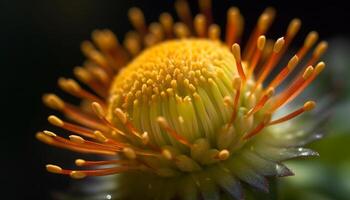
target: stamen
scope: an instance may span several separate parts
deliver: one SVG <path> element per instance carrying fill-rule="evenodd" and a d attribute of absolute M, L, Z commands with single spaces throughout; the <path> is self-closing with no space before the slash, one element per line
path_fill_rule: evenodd
<path fill-rule="evenodd" d="M 173 37 L 173 33 L 174 21 L 172 17 L 169 13 L 162 13 L 159 18 L 159 20 L 163 28 L 167 38 L 171 38 Z"/>
<path fill-rule="evenodd" d="M 65 104 L 63 100 L 54 94 L 45 94 L 42 99 L 43 99 L 44 104 L 51 108 L 51 109 L 58 110 L 63 110 L 65 106 Z"/>
<path fill-rule="evenodd" d="M 306 66 L 313 65 L 320 59 L 327 49 L 328 47 L 328 43 L 325 41 L 320 42 L 317 46 L 316 46 L 314 51 L 310 60 L 308 61 Z"/>
<path fill-rule="evenodd" d="M 261 109 L 263 108 L 266 103 L 273 95 L 275 91 L 273 87 L 269 87 L 271 88 L 268 88 L 266 92 L 261 98 L 255 106 L 250 110 L 249 111 L 246 115 L 246 117 L 249 117 L 257 112 Z"/>
<path fill-rule="evenodd" d="M 199 6 L 201 13 L 205 16 L 207 20 L 209 25 L 211 25 L 213 21 L 212 10 L 212 4 L 211 0 L 199 0 Z"/>
<path fill-rule="evenodd" d="M 105 112 L 100 104 L 96 102 L 93 102 L 91 105 L 92 110 L 93 110 L 97 117 L 101 119 L 108 127 L 115 131 L 119 134 L 125 136 L 126 136 L 126 134 L 117 128 L 109 121 L 108 120 L 105 116 Z"/>
<path fill-rule="evenodd" d="M 234 90 L 235 88 L 236 93 L 235 98 L 233 104 L 233 109 L 230 120 L 226 128 L 228 130 L 233 124 L 234 120 L 235 120 L 237 115 L 238 107 L 240 96 L 242 84 L 242 81 L 240 77 L 237 77 L 233 79 L 232 83 Z M 230 101 L 232 101 L 231 98 Z M 225 102 L 225 99 L 224 100 Z"/>
<path fill-rule="evenodd" d="M 252 75 L 253 74 L 256 67 L 259 61 L 265 46 L 266 41 L 266 37 L 263 35 L 262 35 L 258 38 L 257 43 L 257 47 L 253 56 L 252 63 L 251 61 L 250 66 L 248 72 L 247 78 L 249 79 Z"/>
<path fill-rule="evenodd" d="M 271 119 L 271 114 L 266 114 L 264 117 L 263 121 L 256 126 L 253 130 L 245 134 L 244 135 L 242 138 L 244 140 L 250 139 L 252 137 L 256 135 L 261 132 L 270 121 Z"/>
<path fill-rule="evenodd" d="M 223 160 L 227 160 L 230 156 L 230 152 L 228 150 L 224 149 L 225 150 L 221 150 L 218 155 L 218 158 L 223 161 Z"/>
<path fill-rule="evenodd" d="M 175 3 L 175 7 L 177 14 L 181 20 L 183 22 L 190 28 L 188 29 L 193 29 L 193 23 L 191 11 L 187 1 L 185 0 L 177 0 Z"/>
<path fill-rule="evenodd" d="M 117 167 L 104 169 L 90 170 L 71 170 L 63 169 L 60 167 L 56 165 L 47 164 L 46 167 L 47 171 L 51 172 L 52 173 L 60 174 L 64 175 L 68 175 L 72 178 L 77 179 L 81 179 L 86 177 L 87 176 L 102 176 L 120 173 L 132 170 L 140 169 L 140 167 Z"/>
<path fill-rule="evenodd" d="M 142 136 L 141 135 L 133 125 L 128 118 L 128 117 L 120 108 L 116 108 L 114 113 L 116 114 L 116 115 L 123 124 L 125 124 L 125 125 L 130 132 L 135 136 L 140 139 L 142 139 Z"/>
<path fill-rule="evenodd" d="M 148 144 L 150 139 L 148 133 L 149 132 L 144 132 L 141 136 L 141 137 L 143 144 Z"/>
<path fill-rule="evenodd" d="M 220 26 L 216 24 L 212 24 L 209 26 L 208 35 L 211 40 L 217 41 L 220 40 L 220 35 L 221 33 Z"/>
<path fill-rule="evenodd" d="M 123 147 L 123 152 L 125 156 L 131 160 L 134 160 L 136 158 L 136 154 L 134 150 L 133 149 L 129 147 L 125 147 L 124 149 Z"/>
<path fill-rule="evenodd" d="M 235 42 L 237 42 L 242 33 L 243 27 L 242 17 L 241 17 L 239 9 L 235 7 L 231 7 L 227 12 L 227 17 L 226 32 L 225 37 L 226 35 L 225 41 L 228 46 L 232 46 Z"/>
<path fill-rule="evenodd" d="M 293 98 L 293 94 L 297 92 L 303 85 L 307 80 L 311 78 L 313 73 L 314 73 L 314 68 L 311 66 L 309 66 L 304 72 L 302 76 L 300 76 L 284 91 L 279 95 L 276 101 L 272 106 L 271 110 L 274 111 L 281 106 L 286 103 Z"/>
<path fill-rule="evenodd" d="M 271 87 L 276 88 L 285 80 L 290 73 L 294 70 L 297 65 L 299 61 L 298 56 L 296 55 L 292 57 L 288 63 L 283 69 L 271 82 L 268 87 L 269 88 Z"/>
<path fill-rule="evenodd" d="M 88 58 L 97 65 L 103 69 L 108 73 L 106 74 L 112 74 L 114 73 L 114 69 L 113 68 L 108 61 L 106 57 L 107 56 L 103 54 L 97 50 L 95 48 L 91 42 L 89 41 L 83 41 L 81 45 L 81 49 L 85 56 Z"/>
<path fill-rule="evenodd" d="M 161 24 L 159 23 L 154 22 L 150 24 L 149 29 L 150 33 L 156 37 L 157 38 L 157 42 L 164 40 L 165 34 L 164 36 L 165 32 Z"/>
<path fill-rule="evenodd" d="M 273 51 L 269 59 L 266 64 L 262 67 L 262 71 L 259 75 L 258 79 L 255 85 L 255 87 L 256 87 L 264 82 L 264 81 L 267 77 L 271 71 L 276 65 L 276 62 L 278 58 L 278 55 L 283 47 L 284 43 L 285 42 L 283 37 L 281 38 L 279 38 L 275 43 L 273 49 Z M 255 88 L 253 91 L 254 92 Z"/>
<path fill-rule="evenodd" d="M 104 100 L 103 100 L 95 95 L 81 88 L 80 86 L 75 80 L 71 79 L 60 78 L 58 81 L 58 85 L 65 91 L 77 97 L 82 99 L 86 99 L 92 101 L 96 101 L 103 105 L 104 105 Z"/>
<path fill-rule="evenodd" d="M 108 30 L 94 30 L 92 33 L 92 38 L 94 42 L 98 47 L 100 49 L 105 53 L 107 54 L 112 52 L 116 53 L 118 52 L 114 52 L 117 50 L 119 43 L 117 38 L 113 33 L 112 31 Z"/>
<path fill-rule="evenodd" d="M 191 147 L 192 145 L 187 139 L 180 135 L 173 129 L 170 127 L 168 123 L 164 117 L 159 117 L 158 116 L 157 121 L 161 128 L 162 128 L 168 132 L 170 134 L 179 142 L 182 144 L 187 145 L 185 146 Z"/>
<path fill-rule="evenodd" d="M 310 85 L 313 80 L 323 71 L 325 67 L 325 63 L 323 62 L 319 62 L 316 66 L 314 72 L 309 79 L 305 81 L 301 87 L 291 96 L 289 101 L 290 101 L 296 97 L 303 91 L 304 91 L 307 86 Z"/>
<path fill-rule="evenodd" d="M 143 36 L 147 34 L 147 29 L 143 12 L 142 11 L 142 10 L 136 7 L 132 7 L 134 8 L 129 9 L 128 15 L 131 23 L 138 32 Z"/>
<path fill-rule="evenodd" d="M 75 67 L 74 69 L 74 73 L 77 78 L 78 79 L 85 84 L 94 91 L 94 92 L 102 97 L 106 97 L 108 92 L 106 87 L 103 85 L 102 85 L 95 81 L 93 77 L 94 77 L 89 71 L 82 67 Z"/>
<path fill-rule="evenodd" d="M 272 23 L 273 20 L 275 15 L 275 10 L 272 8 L 267 8 L 261 15 L 258 20 L 257 24 L 248 41 L 245 49 L 244 50 L 244 57 L 243 55 L 244 60 L 250 60 L 251 57 L 254 51 L 255 46 L 256 48 L 256 43 L 257 39 L 260 35 L 264 35 Z"/>
<path fill-rule="evenodd" d="M 309 33 L 306 38 L 305 37 L 304 43 L 302 47 L 297 53 L 296 55 L 301 59 L 299 60 L 303 59 L 306 54 L 316 42 L 318 39 L 318 33 L 315 31 L 313 31 Z"/>
<path fill-rule="evenodd" d="M 106 71 L 96 66 L 87 66 L 87 68 L 90 72 L 93 77 L 106 88 L 108 88 L 110 84 L 111 78 L 106 72 Z"/>
<path fill-rule="evenodd" d="M 174 27 L 174 31 L 177 37 L 183 39 L 181 38 L 186 38 L 190 36 L 191 35 L 190 31 L 186 25 L 183 23 L 179 22 L 175 24 Z"/>
<path fill-rule="evenodd" d="M 43 96 L 43 100 L 44 104 L 51 108 L 62 112 L 70 118 L 75 121 L 87 127 L 94 128 L 92 129 L 106 130 L 106 126 L 99 122 L 95 119 L 89 116 L 81 111 L 77 108 L 76 108 L 72 105 L 65 102 L 57 96 L 54 94 L 47 94 Z"/>
<path fill-rule="evenodd" d="M 56 165 L 49 164 L 47 165 L 46 166 L 47 171 L 53 173 L 57 174 L 61 174 L 62 172 L 62 168 Z"/>
<path fill-rule="evenodd" d="M 80 144 L 84 144 L 85 142 L 85 141 L 82 137 L 75 135 L 70 135 L 69 138 L 72 142 Z"/>
<path fill-rule="evenodd" d="M 86 145 L 73 142 L 60 137 L 55 134 L 52 134 L 52 132 L 44 131 L 45 132 L 40 132 L 36 134 L 36 138 L 42 142 L 47 144 L 50 145 L 62 148 L 81 153 L 87 153 L 91 154 L 115 156 L 116 154 L 115 150 L 108 150 L 94 146 Z"/>
<path fill-rule="evenodd" d="M 239 44 L 236 43 L 232 45 L 232 52 L 236 62 L 237 70 L 244 84 L 246 82 L 246 78 L 245 74 L 243 70 L 241 59 L 241 50 Z"/>
<path fill-rule="evenodd" d="M 139 34 L 133 31 L 131 31 L 127 33 L 124 40 L 124 46 L 133 57 L 134 57 L 140 53 L 141 49 L 141 39 Z"/>
<path fill-rule="evenodd" d="M 96 161 L 88 161 L 81 159 L 77 159 L 76 161 L 75 159 L 75 164 L 80 167 L 91 166 L 96 166 L 105 165 L 116 164 L 127 165 L 131 164 L 131 161 L 127 160 L 112 160 Z"/>
<path fill-rule="evenodd" d="M 303 113 L 311 110 L 315 108 L 316 104 L 314 101 L 307 101 L 302 107 L 287 115 L 278 119 L 272 121 L 267 125 L 272 125 L 281 123 L 289 120 L 298 116 Z"/>
<path fill-rule="evenodd" d="M 194 20 L 194 26 L 196 33 L 198 36 L 198 37 L 202 38 L 206 37 L 207 21 L 207 20 L 204 15 L 200 14 L 196 15 L 196 16 Z"/>
<path fill-rule="evenodd" d="M 297 18 L 294 18 L 290 23 L 287 29 L 285 37 L 285 44 L 282 50 L 283 53 L 282 54 L 288 49 L 288 47 L 294 38 L 297 33 L 300 29 L 301 25 L 301 20 Z"/>

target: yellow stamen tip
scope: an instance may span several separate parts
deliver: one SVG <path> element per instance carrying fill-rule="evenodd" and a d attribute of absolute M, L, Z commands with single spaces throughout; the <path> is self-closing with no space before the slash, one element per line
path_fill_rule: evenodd
<path fill-rule="evenodd" d="M 232 45 L 232 52 L 236 60 L 239 61 L 241 60 L 241 50 L 239 44 L 236 43 Z"/>
<path fill-rule="evenodd" d="M 69 174 L 71 178 L 77 179 L 81 179 L 86 177 L 87 176 L 84 172 L 78 171 L 73 171 Z"/>
<path fill-rule="evenodd" d="M 63 100 L 60 99 L 57 95 L 53 94 L 45 94 L 43 97 L 43 101 L 45 104 L 46 105 L 51 108 L 57 110 L 62 110 L 64 108 L 64 104 Z"/>
<path fill-rule="evenodd" d="M 279 53 L 283 47 L 285 42 L 284 38 L 282 37 L 280 38 L 276 41 L 274 46 L 273 49 L 273 50 L 275 53 Z"/>
<path fill-rule="evenodd" d="M 50 115 L 48 118 L 49 123 L 50 123 L 55 126 L 61 127 L 64 126 L 64 123 L 61 119 L 54 115 Z"/>
<path fill-rule="evenodd" d="M 302 76 L 304 80 L 308 79 L 313 73 L 314 72 L 314 68 L 312 66 L 308 66 L 304 72 Z"/>
<path fill-rule="evenodd" d="M 263 35 L 259 36 L 259 37 L 257 41 L 257 48 L 261 51 L 264 49 L 266 41 L 266 37 Z"/>
<path fill-rule="evenodd" d="M 96 139 L 101 142 L 103 142 L 103 143 L 108 141 L 108 140 L 101 131 L 96 130 L 95 132 L 94 130 L 95 139 Z"/>
<path fill-rule="evenodd" d="M 46 165 L 46 170 L 49 172 L 59 174 L 62 172 L 62 168 L 56 165 L 55 165 L 50 164 Z"/>
<path fill-rule="evenodd" d="M 136 153 L 132 148 L 126 147 L 124 149 L 123 147 L 123 152 L 126 157 L 132 160 L 136 158 Z"/>
<path fill-rule="evenodd" d="M 91 107 L 95 114 L 100 118 L 104 118 L 105 114 L 105 113 L 102 107 L 99 103 L 95 102 L 94 101 L 91 105 Z"/>
<path fill-rule="evenodd" d="M 119 108 L 116 108 L 115 111 L 116 116 L 118 117 L 120 121 L 124 124 L 127 122 L 127 117 L 125 113 Z"/>
<path fill-rule="evenodd" d="M 85 142 L 85 141 L 82 137 L 75 135 L 71 135 L 70 134 L 69 139 L 73 142 L 81 144 Z"/>
<path fill-rule="evenodd" d="M 230 154 L 230 152 L 228 150 L 224 149 L 225 150 L 221 150 L 218 155 L 218 158 L 221 160 L 227 160 L 229 158 Z"/>
<path fill-rule="evenodd" d="M 76 159 L 75 162 L 76 165 L 78 166 L 82 166 L 87 162 L 85 160 L 81 159 Z"/>
<path fill-rule="evenodd" d="M 309 111 L 314 109 L 316 107 L 316 103 L 313 101 L 309 101 L 305 103 L 303 107 L 305 111 Z"/>

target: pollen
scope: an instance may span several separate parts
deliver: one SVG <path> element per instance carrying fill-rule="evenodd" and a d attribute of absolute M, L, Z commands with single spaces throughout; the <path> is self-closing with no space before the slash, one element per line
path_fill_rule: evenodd
<path fill-rule="evenodd" d="M 293 123 L 295 118 L 314 109 L 317 104 L 312 100 L 308 100 L 302 105 L 277 117 L 274 115 L 300 95 L 319 75 L 325 67 L 325 63 L 319 60 L 327 48 L 327 44 L 324 40 L 317 44 L 318 33 L 312 30 L 306 37 L 302 46 L 295 53 L 288 48 L 299 30 L 302 22 L 298 19 L 293 19 L 282 36 L 275 39 L 267 39 L 266 34 L 275 16 L 275 10 L 269 7 L 262 13 L 247 41 L 242 46 L 241 39 L 243 32 L 243 17 L 238 8 L 234 7 L 227 9 L 227 22 L 224 32 L 214 21 L 210 0 L 199 0 L 200 14 L 193 17 L 186 0 L 178 0 L 175 5 L 180 21 L 176 23 L 169 13 L 161 14 L 158 22 L 147 25 L 142 10 L 133 7 L 128 14 L 135 31 L 128 32 L 122 44 L 110 30 L 95 30 L 92 35 L 93 42 L 83 41 L 81 48 L 87 59 L 83 66 L 74 67 L 74 73 L 78 81 L 59 77 L 58 84 L 61 89 L 82 101 L 80 106 L 73 105 L 54 94 L 43 95 L 43 102 L 49 107 L 62 113 L 66 118 L 51 115 L 47 118 L 51 125 L 61 128 L 66 137 L 47 130 L 36 133 L 37 139 L 49 145 L 81 153 L 100 155 L 102 160 L 91 161 L 78 158 L 75 163 L 80 169 L 64 169 L 57 165 L 47 164 L 47 171 L 57 174 L 67 175 L 75 179 L 97 176 L 120 174 L 119 179 L 124 189 L 118 192 L 122 199 L 163 199 L 156 193 L 147 190 L 152 188 L 168 197 L 182 197 L 188 199 L 200 192 L 203 199 L 218 199 L 222 191 L 238 200 L 243 198 L 240 182 L 245 182 L 264 191 L 267 190 L 264 176 L 287 176 L 293 173 L 280 162 L 293 157 L 318 154 L 310 150 L 300 147 L 302 137 L 297 137 L 294 129 L 284 129 L 283 123 Z M 141 183 L 136 189 L 148 194 L 143 196 L 125 188 L 133 188 L 133 181 Z M 167 193 L 161 190 L 162 186 L 174 189 Z M 288 58 L 287 51 L 293 55 Z"/>

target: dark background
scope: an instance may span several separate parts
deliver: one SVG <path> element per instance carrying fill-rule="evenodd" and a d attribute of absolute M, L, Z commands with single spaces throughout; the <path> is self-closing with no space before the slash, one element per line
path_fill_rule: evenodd
<path fill-rule="evenodd" d="M 81 64 L 83 59 L 79 49 L 80 42 L 89 38 L 91 31 L 97 28 L 108 28 L 115 32 L 121 40 L 126 32 L 131 28 L 127 19 L 127 9 L 132 6 L 140 6 L 144 11 L 148 22 L 155 21 L 160 12 L 169 11 L 174 14 L 173 1 L 169 0 L 102 0 L 40 0 L 34 1 L 0 0 L 0 45 L 1 114 L 0 144 L 1 150 L 0 199 L 21 199 L 25 198 L 49 199 L 49 191 L 66 187 L 71 180 L 69 178 L 53 175 L 45 172 L 44 165 L 49 162 L 60 163 L 66 162 L 73 163 L 75 155 L 49 147 L 36 141 L 34 137 L 35 132 L 49 127 L 46 118 L 52 112 L 41 104 L 41 94 L 51 91 L 60 93 L 56 86 L 56 81 L 59 76 L 70 76 L 72 67 Z M 274 6 L 277 10 L 277 17 L 269 36 L 274 37 L 281 36 L 292 17 L 300 17 L 303 22 L 302 30 L 299 34 L 301 40 L 309 30 L 318 30 L 323 40 L 335 37 L 350 37 L 349 25 L 350 11 L 345 1 L 336 0 L 330 1 L 273 1 L 221 0 L 214 2 L 214 17 L 222 26 L 225 22 L 226 8 L 232 5 L 238 6 L 245 17 L 246 30 L 250 30 L 265 7 Z M 193 11 L 198 9 L 192 1 Z"/>

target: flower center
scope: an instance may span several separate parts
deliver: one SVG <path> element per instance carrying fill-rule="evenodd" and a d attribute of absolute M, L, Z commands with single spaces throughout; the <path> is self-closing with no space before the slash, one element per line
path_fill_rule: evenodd
<path fill-rule="evenodd" d="M 162 43 L 145 51 L 131 62 L 115 79 L 111 87 L 110 93 L 109 116 L 115 126 L 122 128 L 120 120 L 114 113 L 116 108 L 120 108 L 129 115 L 130 120 L 137 129 L 148 132 L 151 142 L 157 146 L 170 145 L 168 144 L 178 145 L 175 139 L 165 131 L 160 129 L 157 122 L 157 117 L 162 116 L 178 135 L 185 138 L 191 142 L 199 138 L 206 137 L 214 142 L 215 136 L 215 132 L 225 124 L 229 120 L 232 110 L 224 107 L 224 98 L 228 96 L 233 98 L 234 90 L 232 86 L 232 81 L 233 77 L 238 76 L 234 57 L 228 48 L 222 43 L 204 39 L 184 39 L 170 41 Z"/>

